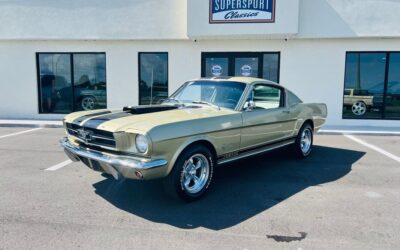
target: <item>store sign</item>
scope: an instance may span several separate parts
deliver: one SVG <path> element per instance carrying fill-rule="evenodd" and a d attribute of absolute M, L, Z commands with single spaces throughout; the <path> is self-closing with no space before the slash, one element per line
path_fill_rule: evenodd
<path fill-rule="evenodd" d="M 241 68 L 241 75 L 244 76 L 251 76 L 252 72 L 252 67 L 249 65 L 243 65 Z"/>
<path fill-rule="evenodd" d="M 275 21 L 275 0 L 210 0 L 210 4 L 209 23 L 270 23 Z"/>
<path fill-rule="evenodd" d="M 211 72 L 213 76 L 221 76 L 222 74 L 223 69 L 222 68 L 220 65 L 213 65 L 211 69 Z"/>

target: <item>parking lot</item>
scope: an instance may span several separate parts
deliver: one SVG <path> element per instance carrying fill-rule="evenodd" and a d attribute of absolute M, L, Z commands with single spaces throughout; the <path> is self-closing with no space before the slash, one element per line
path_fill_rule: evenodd
<path fill-rule="evenodd" d="M 59 128 L 46 128 L 38 129 L 1 127 L 0 132 L 0 249 L 116 248 L 155 249 L 264 249 L 275 248 L 298 249 L 398 249 L 400 238 L 400 136 L 334 135 L 316 135 L 314 152 L 306 160 L 296 160 L 290 156 L 287 149 L 276 151 L 221 167 L 217 169 L 211 192 L 200 201 L 189 204 L 173 200 L 164 193 L 160 182 L 139 182 L 124 180 L 116 181 L 91 170 L 80 163 L 70 163 L 57 142 L 64 132 Z"/>

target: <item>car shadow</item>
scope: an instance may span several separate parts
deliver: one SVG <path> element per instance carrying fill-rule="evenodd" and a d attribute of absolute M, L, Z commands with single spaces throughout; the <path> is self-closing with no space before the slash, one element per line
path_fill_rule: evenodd
<path fill-rule="evenodd" d="M 214 230 L 218 230 L 234 226 L 268 209 L 311 186 L 315 186 L 340 179 L 351 171 L 352 165 L 363 156 L 365 152 L 321 146 L 315 146 L 313 153 L 308 159 L 298 160 L 288 156 L 288 151 L 283 149 L 261 155 L 257 157 L 241 160 L 231 164 L 218 167 L 215 172 L 213 184 L 210 191 L 205 197 L 198 201 L 190 203 L 186 203 L 172 199 L 163 190 L 162 184 L 158 181 L 138 182 L 140 181 L 122 180 L 116 181 L 111 178 L 107 178 L 93 185 L 96 193 L 118 208 L 140 217 L 154 222 L 168 224 L 180 228 L 191 228 L 202 227 Z"/>

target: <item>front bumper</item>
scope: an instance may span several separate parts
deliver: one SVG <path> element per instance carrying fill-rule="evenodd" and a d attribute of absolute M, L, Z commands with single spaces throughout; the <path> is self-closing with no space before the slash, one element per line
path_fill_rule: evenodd
<path fill-rule="evenodd" d="M 163 159 L 153 160 L 144 158 L 140 158 L 127 155 L 118 155 L 109 153 L 105 153 L 84 147 L 71 143 L 67 137 L 60 139 L 60 143 L 68 157 L 74 162 L 81 161 L 91 169 L 107 173 L 113 175 L 115 179 L 119 179 L 123 177 L 131 179 L 155 179 L 166 175 L 165 170 L 166 172 L 167 161 Z"/>

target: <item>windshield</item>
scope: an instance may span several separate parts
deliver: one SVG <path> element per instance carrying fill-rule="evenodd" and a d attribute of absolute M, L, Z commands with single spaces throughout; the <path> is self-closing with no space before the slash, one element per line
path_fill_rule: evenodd
<path fill-rule="evenodd" d="M 171 98 L 172 99 L 180 103 L 187 104 L 206 104 L 213 105 L 230 109 L 235 109 L 244 90 L 246 86 L 246 84 L 238 82 L 226 81 L 212 81 L 202 80 L 200 81 L 195 81 L 186 83 L 183 87 L 176 92 Z"/>

